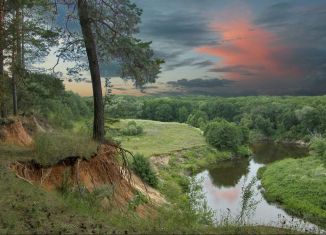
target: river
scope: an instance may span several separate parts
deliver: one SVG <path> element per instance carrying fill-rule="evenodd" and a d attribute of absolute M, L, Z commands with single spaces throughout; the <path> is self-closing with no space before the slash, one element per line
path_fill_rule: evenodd
<path fill-rule="evenodd" d="M 226 161 L 199 173 L 195 177 L 201 186 L 206 200 L 209 207 L 215 212 L 217 221 L 221 223 L 227 220 L 236 220 L 239 216 L 241 212 L 242 198 L 242 188 L 247 185 L 253 178 L 257 177 L 257 173 L 258 169 L 267 164 L 290 157 L 297 158 L 307 156 L 308 152 L 307 149 L 294 145 L 284 144 L 278 144 L 270 142 L 261 142 L 251 146 L 253 153 L 253 157 Z M 245 218 L 247 224 L 253 224 L 266 225 L 280 227 L 291 228 L 300 231 L 321 232 L 319 228 L 315 225 L 292 216 L 287 213 L 277 205 L 266 201 L 263 196 L 260 181 L 257 180 L 252 187 L 254 194 L 251 198 L 256 205 L 249 210 L 250 215 Z"/>

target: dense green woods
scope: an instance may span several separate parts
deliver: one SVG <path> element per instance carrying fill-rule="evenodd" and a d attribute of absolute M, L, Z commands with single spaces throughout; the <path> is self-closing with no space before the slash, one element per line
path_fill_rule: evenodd
<path fill-rule="evenodd" d="M 66 91 L 64 86 L 63 81 L 53 76 L 37 73 L 29 74 L 25 77 L 24 84 L 18 87 L 17 92 L 18 96 L 17 103 L 19 107 L 19 114 L 24 115 L 35 115 L 41 118 L 44 118 L 48 120 L 50 124 L 57 128 L 72 128 L 74 121 L 91 117 L 92 111 L 92 103 L 90 99 L 85 99 L 74 93 L 69 91 Z M 6 108 L 11 108 L 10 102 Z"/>
<path fill-rule="evenodd" d="M 259 97 L 252 96 L 248 97 L 229 98 L 213 97 L 142 97 L 120 96 L 114 96 L 111 106 L 107 108 L 106 112 L 110 117 L 117 118 L 134 118 L 164 121 L 186 122 L 205 131 L 208 122 L 224 119 L 251 130 L 251 137 L 258 138 L 269 138 L 277 140 L 282 140 L 295 141 L 300 140 L 309 141 L 312 136 L 319 134 L 324 135 L 326 128 L 326 97 Z"/>

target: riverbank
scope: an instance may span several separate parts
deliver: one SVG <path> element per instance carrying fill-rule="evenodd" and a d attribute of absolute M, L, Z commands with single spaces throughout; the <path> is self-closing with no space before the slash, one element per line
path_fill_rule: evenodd
<path fill-rule="evenodd" d="M 281 205 L 288 212 L 295 215 L 317 224 L 325 228 L 326 226 L 326 169 L 322 161 L 316 158 L 310 157 L 299 159 L 286 159 L 269 165 L 259 170 L 259 177 L 265 190 L 264 194 L 267 200 L 271 202 L 275 202 Z"/>
<path fill-rule="evenodd" d="M 206 201 L 203 203 L 205 196 L 199 181 L 196 180 L 194 176 L 201 171 L 209 167 L 216 166 L 230 162 L 233 158 L 231 153 L 225 152 L 220 152 L 206 146 L 204 147 L 194 148 L 177 151 L 166 154 L 152 156 L 150 159 L 156 170 L 160 178 L 159 190 L 167 199 L 171 204 L 177 206 L 178 210 L 182 211 L 183 216 L 179 218 L 174 218 L 174 220 L 179 220 L 179 224 L 182 218 L 187 217 L 193 213 L 195 213 L 199 221 L 189 224 L 190 228 L 201 228 L 200 224 L 207 223 L 204 233 L 223 234 L 301 234 L 303 233 L 285 228 L 275 227 L 268 225 L 245 225 L 238 222 L 229 220 L 223 221 L 216 221 L 215 212 L 207 206 Z M 197 208 L 194 212 L 192 204 L 194 200 L 198 200 L 196 204 Z M 189 188 L 195 185 L 196 191 L 191 193 Z M 237 159 L 240 161 L 249 159 Z M 190 230 L 192 234 L 196 230 Z M 174 216 L 173 212 L 170 216 Z"/>

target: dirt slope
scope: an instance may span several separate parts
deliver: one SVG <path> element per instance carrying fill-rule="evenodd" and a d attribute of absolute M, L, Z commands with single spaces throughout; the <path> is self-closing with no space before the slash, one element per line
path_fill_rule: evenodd
<path fill-rule="evenodd" d="M 136 191 L 140 192 L 149 198 L 151 205 L 146 204 L 139 205 L 136 210 L 141 214 L 151 210 L 152 205 L 160 205 L 165 203 L 165 199 L 161 196 L 159 192 L 143 183 L 137 176 L 127 170 L 118 160 L 118 150 L 116 146 L 110 144 L 106 144 L 100 146 L 97 154 L 88 160 L 77 157 L 70 157 L 63 160 L 52 166 L 42 166 L 32 161 L 28 162 L 15 162 L 9 167 L 16 172 L 17 176 L 33 184 L 37 184 L 48 190 L 55 190 L 60 188 L 64 184 L 68 184 L 70 188 L 77 190 L 86 189 L 90 192 L 105 185 L 110 185 L 115 189 L 111 199 L 103 199 L 107 207 L 116 206 L 123 207 L 134 198 Z"/>
<path fill-rule="evenodd" d="M 8 144 L 14 144 L 26 146 L 32 144 L 33 140 L 32 138 L 23 126 L 22 122 L 19 120 L 15 121 L 12 121 L 6 124 L 2 125 L 0 125 L 0 141 L 1 141 Z"/>

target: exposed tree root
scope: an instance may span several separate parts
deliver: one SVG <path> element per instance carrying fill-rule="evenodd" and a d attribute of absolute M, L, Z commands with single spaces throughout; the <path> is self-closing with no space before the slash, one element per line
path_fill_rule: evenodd
<path fill-rule="evenodd" d="M 125 205 L 133 199 L 137 191 L 148 197 L 152 204 L 159 205 L 165 202 L 164 198 L 155 190 L 148 186 L 130 171 L 128 164 L 128 155 L 133 157 L 132 153 L 113 143 L 105 143 L 98 148 L 98 153 L 88 160 L 77 157 L 70 157 L 60 161 L 56 164 L 52 166 L 42 166 L 34 161 L 24 162 L 14 162 L 10 167 L 16 174 L 20 178 L 31 184 L 39 185 L 49 190 L 56 190 L 63 186 L 64 182 L 69 181 L 69 187 L 80 192 L 85 189 L 91 192 L 98 188 L 103 187 L 103 185 L 111 185 L 114 190 L 112 198 L 110 198 L 110 204 L 120 207 Z M 146 210 L 146 205 L 140 205 L 137 210 L 143 211 L 149 210 L 150 206 Z"/>

